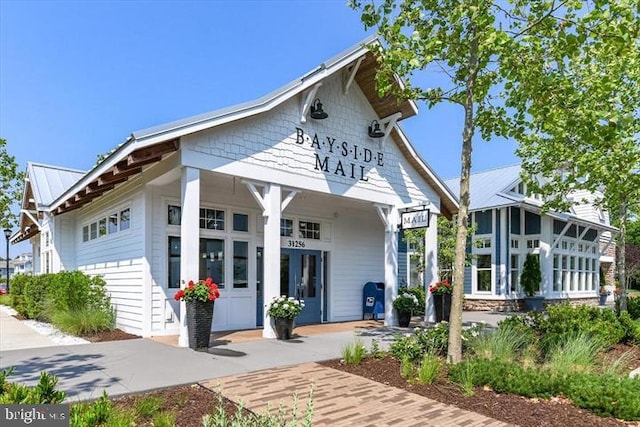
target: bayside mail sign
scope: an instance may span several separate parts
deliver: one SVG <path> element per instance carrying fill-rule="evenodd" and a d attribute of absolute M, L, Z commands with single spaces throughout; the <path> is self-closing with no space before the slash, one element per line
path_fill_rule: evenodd
<path fill-rule="evenodd" d="M 430 209 L 424 209 L 419 211 L 405 212 L 401 213 L 401 228 L 404 229 L 425 228 L 429 227 Z"/>
<path fill-rule="evenodd" d="M 372 166 L 382 168 L 384 165 L 383 152 L 379 151 L 374 151 L 368 148 L 359 146 L 345 141 L 337 141 L 334 137 L 326 136 L 324 139 L 319 137 L 317 133 L 312 136 L 305 133 L 303 129 L 296 127 L 296 143 L 299 145 L 308 145 L 315 150 L 315 170 L 319 170 L 327 174 L 332 174 L 367 182 L 366 171 Z"/>

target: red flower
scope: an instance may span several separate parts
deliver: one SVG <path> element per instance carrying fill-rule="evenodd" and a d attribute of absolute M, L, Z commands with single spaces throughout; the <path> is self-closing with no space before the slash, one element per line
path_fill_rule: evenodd
<path fill-rule="evenodd" d="M 174 299 L 180 301 L 180 300 L 189 302 L 192 301 L 200 301 L 202 302 L 213 301 L 221 296 L 217 285 L 211 278 L 206 278 L 195 282 L 191 279 L 187 284 L 187 286 L 183 289 L 178 290 L 174 296 Z"/>
<path fill-rule="evenodd" d="M 438 282 L 437 282 L 433 285 L 429 287 L 429 292 L 433 294 L 443 294 L 447 293 L 448 294 L 452 293 L 452 285 L 446 280 Z"/>
<path fill-rule="evenodd" d="M 178 301 L 185 296 L 185 292 L 181 289 L 174 295 L 174 299 Z"/>

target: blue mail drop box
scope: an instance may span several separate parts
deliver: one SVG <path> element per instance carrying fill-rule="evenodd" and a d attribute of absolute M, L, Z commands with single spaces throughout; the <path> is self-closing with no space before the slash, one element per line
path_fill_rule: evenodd
<path fill-rule="evenodd" d="M 377 320 L 380 314 L 384 316 L 385 310 L 384 306 L 385 292 L 385 286 L 383 282 L 367 282 L 363 288 L 363 320 L 372 319 Z"/>

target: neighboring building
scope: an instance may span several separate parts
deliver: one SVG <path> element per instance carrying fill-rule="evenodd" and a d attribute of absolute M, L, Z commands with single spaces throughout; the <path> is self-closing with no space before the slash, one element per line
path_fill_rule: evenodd
<path fill-rule="evenodd" d="M 33 274 L 33 255 L 30 253 L 22 253 L 9 262 L 13 267 L 13 274 Z"/>
<path fill-rule="evenodd" d="M 470 184 L 470 222 L 476 226 L 470 250 L 473 255 L 471 266 L 466 268 L 464 285 L 465 307 L 469 309 L 517 309 L 522 307 L 524 297 L 519 281 L 526 254 L 531 253 L 539 254 L 543 279 L 541 295 L 550 302 L 570 299 L 590 303 L 598 301 L 601 266 L 606 272 L 613 268 L 615 251 L 611 233 L 617 230 L 609 224 L 608 214 L 592 204 L 593 196 L 585 192 L 574 194 L 572 210 L 566 213 L 550 212 L 543 214 L 541 209 L 542 203 L 539 196 L 530 194 L 520 177 L 521 169 L 520 164 L 472 174 Z M 455 194 L 459 194 L 459 178 L 445 181 Z M 607 285 L 613 285 L 612 277 L 607 277 Z"/>
<path fill-rule="evenodd" d="M 398 262 L 398 226 L 401 211 L 429 208 L 430 224 L 426 234 L 427 263 L 423 281 L 428 285 L 438 280 L 435 262 L 437 215 L 450 216 L 457 211 L 457 200 L 413 148 L 397 122 L 417 114 L 414 102 L 378 97 L 375 87 L 375 58 L 361 43 L 280 89 L 255 101 L 134 133 L 88 173 L 29 164 L 20 229 L 13 242 L 30 238 L 34 246 L 36 271 L 44 272 L 76 269 L 104 277 L 117 315 L 117 327 L 142 336 L 180 334 L 180 345 L 187 345 L 183 305 L 172 299 L 182 281 L 210 277 L 221 286 L 221 298 L 215 302 L 213 330 L 227 330 L 263 327 L 266 338 L 275 336 L 263 307 L 274 296 L 285 294 L 302 297 L 307 305 L 296 321 L 300 324 L 362 319 L 363 314 L 362 287 L 367 282 L 385 282 L 385 323 L 396 323 L 391 303 L 403 275 L 410 274 Z"/>
<path fill-rule="evenodd" d="M 5 283 L 6 283 L 7 274 L 6 259 L 0 259 L 0 283 L 4 284 Z M 10 260 L 9 265 L 8 273 L 9 271 L 9 277 L 10 277 L 14 274 L 14 270 Z"/>

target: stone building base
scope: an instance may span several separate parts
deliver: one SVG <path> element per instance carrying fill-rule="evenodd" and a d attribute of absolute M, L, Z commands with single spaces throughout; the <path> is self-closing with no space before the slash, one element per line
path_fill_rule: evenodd
<path fill-rule="evenodd" d="M 471 299 L 466 297 L 464 302 L 463 309 L 469 311 L 485 311 L 508 312 L 512 312 L 525 311 L 525 304 L 524 299 L 494 300 L 480 299 Z M 599 304 L 599 297 L 588 297 L 590 298 L 554 299 L 546 299 L 544 302 L 545 305 L 550 305 L 568 303 L 573 306 L 583 305 L 598 306 Z"/>

